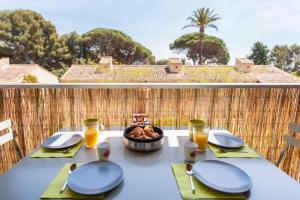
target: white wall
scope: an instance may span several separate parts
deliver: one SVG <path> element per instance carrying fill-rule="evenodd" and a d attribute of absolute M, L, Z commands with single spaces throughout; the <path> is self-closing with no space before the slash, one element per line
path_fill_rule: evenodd
<path fill-rule="evenodd" d="M 10 65 L 9 58 L 1 58 L 0 56 L 0 72 L 3 71 L 5 71 L 9 66 Z"/>
<path fill-rule="evenodd" d="M 38 82 L 41 83 L 59 83 L 58 78 L 58 77 L 52 74 L 52 73 L 45 70 L 41 68 L 38 67 L 36 68 L 31 72 L 28 74 L 34 75 L 38 78 Z"/>

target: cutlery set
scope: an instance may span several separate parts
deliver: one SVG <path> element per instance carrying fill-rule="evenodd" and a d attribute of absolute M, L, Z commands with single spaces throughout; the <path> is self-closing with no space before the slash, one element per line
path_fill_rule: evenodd
<path fill-rule="evenodd" d="M 238 149 L 231 149 L 219 148 L 219 151 L 222 153 L 228 153 L 232 152 L 237 153 L 249 153 L 246 151 L 242 151 Z"/>
<path fill-rule="evenodd" d="M 64 153 L 65 154 L 69 152 L 72 148 L 66 148 L 68 149 L 56 150 L 46 149 L 43 151 L 49 153 L 47 152 L 51 153 L 49 152 L 53 152 L 56 153 L 54 152 L 60 153 Z"/>

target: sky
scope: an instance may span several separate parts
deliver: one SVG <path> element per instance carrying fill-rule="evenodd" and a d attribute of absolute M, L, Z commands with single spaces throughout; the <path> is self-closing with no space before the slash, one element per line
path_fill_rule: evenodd
<path fill-rule="evenodd" d="M 121 30 L 151 50 L 157 59 L 164 59 L 170 57 L 183 57 L 183 55 L 178 55 L 169 50 L 169 44 L 173 42 L 178 37 L 186 33 L 197 31 L 197 29 L 191 28 L 182 30 L 182 27 L 188 23 L 187 19 L 192 13 L 192 11 L 202 7 L 208 7 L 215 10 L 222 19 L 215 23 L 218 27 L 219 31 L 212 29 L 207 29 L 205 33 L 222 38 L 228 47 L 231 57 L 230 64 L 233 64 L 236 57 L 244 57 L 250 53 L 250 50 L 254 42 L 259 41 L 266 43 L 270 49 L 277 44 L 289 44 L 300 43 L 300 0 L 187 0 L 0 0 L 0 9 L 30 9 L 41 13 L 46 19 L 51 21 L 56 27 L 59 34 L 67 33 L 74 31 L 82 34 L 95 28 L 109 28 Z"/>

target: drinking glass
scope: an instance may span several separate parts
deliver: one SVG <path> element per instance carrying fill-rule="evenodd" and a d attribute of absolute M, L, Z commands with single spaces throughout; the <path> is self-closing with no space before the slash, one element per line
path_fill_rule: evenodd
<path fill-rule="evenodd" d="M 84 130 L 85 144 L 87 148 L 94 148 L 96 145 L 98 141 L 98 136 L 100 132 L 99 126 L 100 128 L 101 126 L 101 133 L 103 130 L 103 125 L 99 125 L 99 120 L 96 118 L 87 118 L 89 119 L 85 119 L 83 123 L 84 125 Z"/>
<path fill-rule="evenodd" d="M 205 125 L 205 121 L 204 120 L 196 119 L 191 119 L 189 123 L 189 138 L 192 143 L 194 140 L 193 135 L 193 131 L 195 130 L 193 130 L 195 126 L 203 126 Z"/>
<path fill-rule="evenodd" d="M 194 142 L 198 144 L 198 150 L 201 151 L 206 151 L 207 145 L 208 145 L 208 141 L 209 129 L 208 127 L 205 123 L 201 125 L 197 125 L 193 126 L 193 138 Z"/>

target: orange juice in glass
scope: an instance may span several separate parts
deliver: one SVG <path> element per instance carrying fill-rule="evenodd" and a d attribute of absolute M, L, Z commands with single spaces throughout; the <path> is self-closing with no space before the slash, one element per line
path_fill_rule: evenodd
<path fill-rule="evenodd" d="M 193 142 L 194 140 L 193 135 L 194 127 L 196 126 L 200 127 L 199 128 L 203 126 L 204 128 L 205 124 L 205 121 L 200 119 L 191 119 L 189 122 L 189 136 L 190 142 Z"/>
<path fill-rule="evenodd" d="M 208 133 L 209 135 L 208 127 L 204 124 L 200 126 L 197 126 L 197 125 L 193 127 L 193 138 L 194 142 L 198 144 L 198 150 L 201 151 L 206 151 L 206 150 L 208 143 Z"/>
<path fill-rule="evenodd" d="M 85 144 L 87 148 L 94 148 L 96 145 L 98 141 L 98 136 L 100 132 L 99 129 L 99 122 L 97 118 L 89 118 L 84 120 L 84 132 Z"/>

